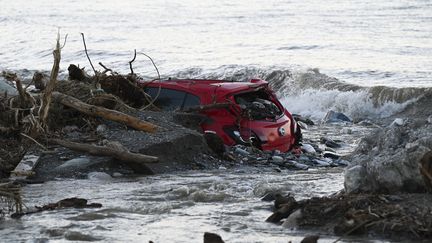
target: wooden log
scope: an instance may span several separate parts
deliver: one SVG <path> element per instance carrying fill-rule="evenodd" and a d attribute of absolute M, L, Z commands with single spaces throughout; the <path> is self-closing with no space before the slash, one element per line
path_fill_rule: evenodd
<path fill-rule="evenodd" d="M 107 156 L 115 158 L 124 162 L 129 162 L 138 164 L 144 166 L 148 169 L 146 166 L 147 163 L 153 163 L 158 162 L 158 157 L 150 156 L 138 153 L 132 153 L 126 148 L 118 142 L 108 142 L 106 146 L 100 146 L 82 143 L 77 143 L 59 139 L 50 139 L 49 142 L 54 143 L 75 151 L 89 153 L 87 154 L 98 156 Z"/>
<path fill-rule="evenodd" d="M 118 111 L 96 106 L 90 105 L 79 100 L 73 97 L 63 94 L 56 91 L 52 93 L 52 96 L 62 104 L 75 109 L 82 113 L 93 116 L 98 116 L 103 118 L 109 120 L 125 124 L 131 127 L 141 131 L 150 132 L 155 132 L 159 127 L 151 123 L 141 120 L 137 118 Z"/>

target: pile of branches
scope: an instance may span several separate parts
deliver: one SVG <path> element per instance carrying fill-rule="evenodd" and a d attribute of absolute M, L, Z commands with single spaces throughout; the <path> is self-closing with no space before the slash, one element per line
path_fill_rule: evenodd
<path fill-rule="evenodd" d="M 51 129 L 61 122 L 62 112 L 71 110 L 84 120 L 92 117 L 117 122 L 136 130 L 153 133 L 158 130 L 159 126 L 143 120 L 133 114 L 137 111 L 150 107 L 152 103 L 147 94 L 137 84 L 138 77 L 133 72 L 132 63 L 135 59 L 136 51 L 134 58 L 130 63 L 131 75 L 120 75 L 107 68 L 101 63 L 100 64 L 106 71 L 98 73 L 94 68 L 89 57 L 90 63 L 95 73 L 92 77 L 87 75 L 84 70 L 74 65 L 69 66 L 69 80 L 58 82 L 59 67 L 62 49 L 66 43 L 66 37 L 64 44 L 60 46 L 60 33 L 57 37 L 56 47 L 53 52 L 54 62 L 50 75 L 46 77 L 41 73 L 35 73 L 32 82 L 23 88 L 23 83 L 17 75 L 12 73 L 3 73 L 3 77 L 11 82 L 15 83 L 18 95 L 12 96 L 5 95 L 0 98 L 0 134 L 2 138 L 6 137 L 16 139 L 17 144 L 29 143 L 36 144 L 44 151 L 48 151 L 49 144 L 65 147 L 71 150 L 82 152 L 98 156 L 109 156 L 124 162 L 146 167 L 146 163 L 157 162 L 159 158 L 138 153 L 133 153 L 116 141 L 107 141 L 103 146 L 92 144 L 62 140 L 59 133 Z M 32 84 L 43 92 L 29 94 L 27 88 Z M 21 150 L 15 165 L 20 161 L 25 152 Z M 83 34 L 83 40 L 86 53 L 88 55 Z M 3 160 L 0 153 L 0 162 Z"/>

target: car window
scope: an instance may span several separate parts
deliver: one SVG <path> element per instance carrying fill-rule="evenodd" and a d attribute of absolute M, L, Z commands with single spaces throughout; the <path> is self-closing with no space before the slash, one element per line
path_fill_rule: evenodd
<path fill-rule="evenodd" d="M 186 96 L 186 98 L 184 102 L 183 108 L 186 108 L 195 106 L 199 106 L 200 104 L 200 99 L 196 96 L 189 93 L 187 93 Z"/>
<path fill-rule="evenodd" d="M 160 93 L 157 99 L 154 103 L 157 107 L 163 110 L 171 111 L 177 109 L 187 107 L 196 106 L 200 105 L 200 99 L 196 96 L 186 92 L 170 89 L 161 88 Z M 159 88 L 149 87 L 143 90 L 148 94 L 154 99 L 158 94 Z"/>
<path fill-rule="evenodd" d="M 169 89 L 161 88 L 159 95 L 154 103 L 154 105 L 163 110 L 171 111 L 179 108 L 182 107 L 183 102 L 186 94 L 185 92 Z M 159 88 L 155 88 L 151 87 L 152 88 L 146 88 L 145 91 L 148 95 L 149 94 L 154 100 L 157 95 L 159 90 Z"/>

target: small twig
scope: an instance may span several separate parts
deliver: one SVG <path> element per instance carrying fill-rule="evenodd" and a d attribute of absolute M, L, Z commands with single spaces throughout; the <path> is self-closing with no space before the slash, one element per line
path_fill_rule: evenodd
<path fill-rule="evenodd" d="M 132 60 L 130 61 L 129 62 L 130 69 L 131 71 L 131 75 L 135 74 L 134 73 L 133 69 L 132 64 L 135 60 L 136 59 L 136 55 L 137 53 L 135 48 L 134 51 L 134 56 Z"/>
<path fill-rule="evenodd" d="M 97 75 L 97 73 L 88 54 L 87 47 L 86 45 L 84 33 L 81 33 L 82 37 L 85 50 L 85 53 L 92 68 L 95 74 L 96 77 Z"/>
<path fill-rule="evenodd" d="M 67 40 L 68 34 L 65 35 L 65 36 L 63 45 L 59 48 L 62 49 L 65 47 Z"/>
<path fill-rule="evenodd" d="M 45 146 L 41 144 L 37 141 L 31 137 L 23 133 L 21 133 L 19 134 L 29 139 L 39 146 L 46 151 L 48 151 L 48 150 Z"/>
<path fill-rule="evenodd" d="M 158 75 L 158 79 L 156 80 L 161 80 L 160 74 L 158 69 L 152 58 L 148 55 L 142 52 L 139 52 L 139 54 L 141 54 L 147 57 L 148 58 L 149 58 L 153 65 Z"/>
<path fill-rule="evenodd" d="M 102 73 L 110 72 L 113 73 L 112 69 L 108 68 L 103 64 L 102 63 L 102 62 L 97 63 L 105 69 L 106 70 Z"/>
<path fill-rule="evenodd" d="M 153 82 L 157 80 L 160 81 L 161 79 L 159 71 L 157 67 L 152 58 L 148 55 L 142 52 L 139 52 L 139 54 L 141 54 L 149 58 L 153 65 L 157 73 L 158 77 L 158 78 L 151 81 L 149 83 Z M 153 105 L 154 103 L 158 98 L 160 94 L 161 90 L 161 85 L 159 85 L 157 94 L 156 95 L 148 105 L 140 109 L 140 110 L 144 110 Z M 147 87 L 146 86 L 145 84 L 143 88 Z"/>

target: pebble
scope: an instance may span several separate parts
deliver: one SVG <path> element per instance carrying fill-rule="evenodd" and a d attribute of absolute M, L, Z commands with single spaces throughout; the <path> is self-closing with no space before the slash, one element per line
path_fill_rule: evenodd
<path fill-rule="evenodd" d="M 306 170 L 310 167 L 304 164 L 299 163 L 293 160 L 290 160 L 286 162 L 293 166 L 299 169 L 304 170 Z"/>
<path fill-rule="evenodd" d="M 323 160 L 315 159 L 315 161 L 314 159 L 315 163 L 319 165 L 320 166 L 326 167 L 331 165 L 330 164 L 330 163 L 327 162 Z"/>
<path fill-rule="evenodd" d="M 316 151 L 312 145 L 308 144 L 303 144 L 301 147 L 302 150 L 308 153 L 316 153 Z"/>
<path fill-rule="evenodd" d="M 99 125 L 98 125 L 96 129 L 96 131 L 98 134 L 102 134 L 103 133 L 107 130 L 107 126 L 103 124 Z"/>
<path fill-rule="evenodd" d="M 349 165 L 349 161 L 341 159 L 340 159 L 333 161 L 337 164 L 347 166 Z"/>
<path fill-rule="evenodd" d="M 284 158 L 280 156 L 276 155 L 274 156 L 272 156 L 271 159 L 272 161 L 277 162 L 283 162 L 284 160 Z"/>
<path fill-rule="evenodd" d="M 403 126 L 404 124 L 404 120 L 401 118 L 396 118 L 391 124 L 391 126 L 397 125 L 398 126 Z"/>
<path fill-rule="evenodd" d="M 341 156 L 333 152 L 326 151 L 323 153 L 323 157 L 326 158 L 337 159 L 341 158 L 339 157 Z"/>

